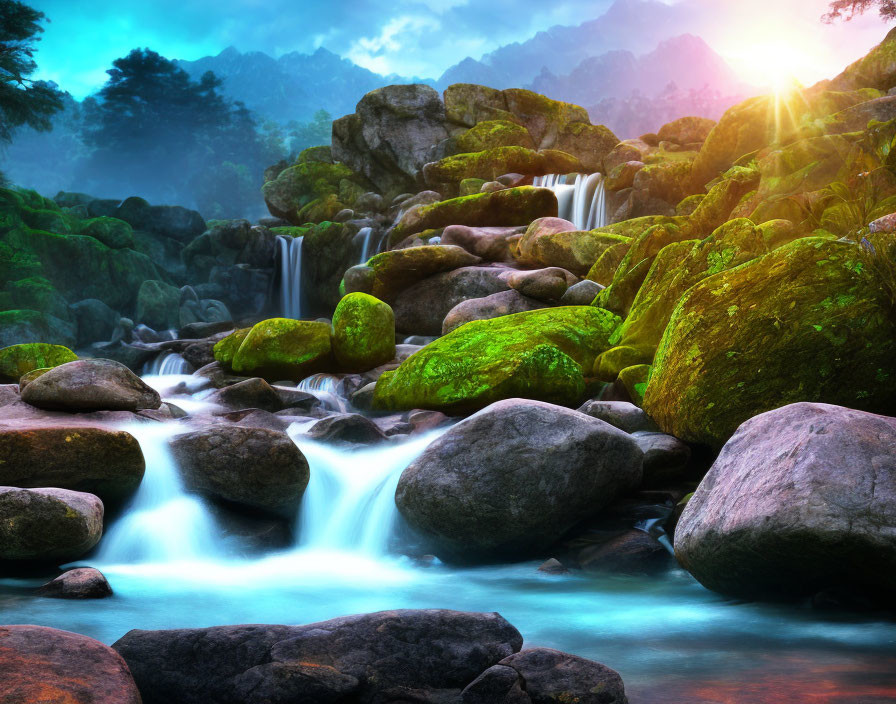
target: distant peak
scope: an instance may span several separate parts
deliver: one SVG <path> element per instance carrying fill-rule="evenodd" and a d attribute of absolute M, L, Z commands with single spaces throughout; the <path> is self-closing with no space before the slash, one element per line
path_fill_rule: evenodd
<path fill-rule="evenodd" d="M 220 52 L 218 56 L 226 58 L 240 56 L 241 54 L 235 46 L 231 45 L 226 48 Z"/>

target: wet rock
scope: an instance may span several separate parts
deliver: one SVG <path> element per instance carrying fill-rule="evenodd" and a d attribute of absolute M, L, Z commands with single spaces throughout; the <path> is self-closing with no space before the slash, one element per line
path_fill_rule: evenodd
<path fill-rule="evenodd" d="M 861 589 L 886 594 L 896 588 L 896 541 L 892 530 L 896 523 L 896 419 L 825 404 L 797 403 L 756 416 L 739 427 L 687 504 L 675 530 L 675 550 L 678 561 L 709 589 L 744 598 L 800 596 L 831 588 Z"/>
<path fill-rule="evenodd" d="M 421 410 L 418 410 L 408 413 L 407 420 L 413 428 L 412 432 L 417 433 L 429 432 L 449 422 L 449 417 L 439 411 Z"/>
<path fill-rule="evenodd" d="M 555 650 L 544 648 L 534 648 L 521 651 L 504 659 L 497 665 L 485 671 L 463 691 L 462 704 L 553 704 L 557 702 L 575 702 L 579 704 L 627 704 L 623 681 L 617 672 L 599 663 Z"/>
<path fill-rule="evenodd" d="M 0 485 L 33 488 L 50 486 L 96 494 L 107 503 L 117 503 L 128 497 L 137 489 L 144 475 L 145 465 L 143 454 L 136 439 L 127 432 L 46 420 L 8 421 L 0 425 Z"/>
<path fill-rule="evenodd" d="M 66 572 L 38 589 L 38 593 L 47 597 L 70 599 L 93 599 L 111 596 L 113 592 L 106 578 L 100 571 L 93 568 L 75 568 Z"/>
<path fill-rule="evenodd" d="M 367 294 L 358 292 L 347 294 L 336 307 L 333 318 L 333 350 L 336 361 L 340 368 L 349 371 L 366 371 L 392 360 L 396 353 L 394 316 L 391 306 Z"/>
<path fill-rule="evenodd" d="M 265 380 L 258 378 L 251 378 L 223 388 L 211 394 L 204 400 L 219 405 L 228 410 L 239 410 L 253 408 L 271 412 L 275 412 L 283 409 L 283 403 L 279 394 Z"/>
<path fill-rule="evenodd" d="M 691 458 L 691 450 L 689 446 L 673 436 L 653 432 L 637 431 L 634 435 L 636 441 L 644 454 L 644 486 L 656 486 L 671 481 L 681 479 L 683 473 L 687 468 Z"/>
<path fill-rule="evenodd" d="M 129 665 L 146 704 L 205 704 L 211 700 L 223 704 L 262 704 L 305 701 L 320 704 L 354 701 L 369 703 L 427 701 L 426 696 L 453 694 L 456 699 L 463 688 L 485 670 L 520 649 L 523 640 L 519 633 L 499 615 L 435 610 L 400 610 L 339 618 L 305 626 L 254 625 L 160 631 L 131 631 L 113 645 Z"/>
<path fill-rule="evenodd" d="M 15 403 L 20 400 L 18 385 L 16 384 L 0 384 L 0 407 Z"/>
<path fill-rule="evenodd" d="M 466 323 L 475 320 L 487 320 L 507 315 L 544 308 L 545 304 L 532 298 L 528 298 L 518 291 L 510 289 L 486 296 L 463 301 L 452 308 L 445 317 L 442 326 L 442 334 L 446 335 Z"/>
<path fill-rule="evenodd" d="M 376 385 L 376 382 L 370 382 L 353 393 L 350 400 L 353 406 L 360 410 L 370 410 L 372 406 L 373 397 Z"/>
<path fill-rule="evenodd" d="M 102 501 L 92 494 L 52 488 L 24 489 L 4 486 L 0 486 L 0 560 L 25 560 L 66 562 L 78 559 L 98 543 L 102 534 L 103 518 L 104 511 Z"/>
<path fill-rule="evenodd" d="M 276 384 L 273 387 L 285 409 L 290 409 L 298 411 L 310 411 L 321 406 L 321 402 L 317 397 L 310 393 L 294 388 L 289 388 Z"/>
<path fill-rule="evenodd" d="M 587 571 L 633 574 L 649 574 L 668 569 L 674 562 L 670 553 L 656 538 L 641 530 L 632 529 L 614 537 L 604 543 L 586 548 L 579 552 L 577 558 L 580 566 Z"/>
<path fill-rule="evenodd" d="M 472 227 L 460 225 L 451 225 L 444 229 L 440 243 L 444 245 L 457 245 L 486 261 L 497 262 L 508 262 L 513 260 L 509 249 L 508 238 L 525 233 L 525 227 Z"/>
<path fill-rule="evenodd" d="M 582 413 L 604 421 L 628 433 L 643 431 L 657 432 L 659 429 L 644 411 L 631 403 L 619 401 L 612 401 L 590 400 L 577 410 Z"/>
<path fill-rule="evenodd" d="M 536 401 L 513 399 L 496 403 L 461 422 L 435 441 L 403 472 L 396 493 L 396 504 L 404 517 L 436 546 L 436 554 L 447 559 L 466 560 L 510 559 L 533 555 L 551 546 L 576 524 L 600 511 L 621 493 L 634 488 L 641 482 L 642 455 L 633 438 L 603 422 L 562 407 Z"/>
<path fill-rule="evenodd" d="M 307 433 L 312 439 L 329 442 L 341 441 L 356 444 L 370 444 L 386 440 L 386 435 L 373 421 L 359 414 L 347 413 L 329 416 L 316 423 Z"/>
<path fill-rule="evenodd" d="M 575 277 L 565 270 L 555 267 L 531 271 L 515 272 L 508 277 L 507 282 L 510 287 L 523 295 L 540 301 L 551 302 L 558 302 L 568 289 L 570 279 L 574 281 Z"/>
<path fill-rule="evenodd" d="M 171 446 L 187 488 L 220 499 L 246 507 L 276 514 L 292 514 L 297 510 L 309 479 L 309 468 L 306 458 L 285 433 L 256 427 L 214 426 L 172 438 Z"/>
<path fill-rule="evenodd" d="M 97 359 L 87 359 L 67 363 L 52 369 L 29 384 L 21 396 L 25 402 L 42 409 L 69 411 L 121 410 L 130 411 L 159 408 L 161 401 L 159 394 L 123 364 L 111 360 Z"/>
<path fill-rule="evenodd" d="M 125 662 L 115 651 L 99 642 L 85 636 L 40 626 L 18 625 L 0 627 L 0 700 L 12 704 L 46 702 L 68 704 L 141 704 L 141 697 Z"/>
<path fill-rule="evenodd" d="M 550 558 L 540 565 L 537 571 L 547 574 L 557 575 L 562 574 L 567 574 L 571 571 L 565 567 L 560 561 L 555 558 Z"/>

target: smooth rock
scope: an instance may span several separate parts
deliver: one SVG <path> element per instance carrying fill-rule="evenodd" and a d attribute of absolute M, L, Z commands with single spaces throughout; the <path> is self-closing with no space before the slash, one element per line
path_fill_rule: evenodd
<path fill-rule="evenodd" d="M 112 595 L 112 590 L 104 575 L 98 570 L 89 567 L 71 569 L 38 589 L 38 593 L 47 597 L 70 599 L 91 599 L 108 597 Z"/>
<path fill-rule="evenodd" d="M 634 433 L 640 431 L 648 431 L 655 432 L 659 430 L 656 425 L 643 410 L 631 403 L 619 401 L 610 401 L 590 400 L 577 410 L 582 413 L 604 421 L 628 433 Z"/>
<path fill-rule="evenodd" d="M 203 400 L 213 403 L 229 410 L 238 410 L 254 408 L 271 412 L 275 412 L 283 409 L 283 402 L 277 391 L 261 378 L 251 378 L 213 392 Z"/>
<path fill-rule="evenodd" d="M 557 266 L 538 270 L 514 272 L 508 277 L 507 282 L 510 287 L 523 295 L 540 301 L 551 302 L 558 302 L 569 288 L 569 280 L 577 278 Z"/>
<path fill-rule="evenodd" d="M 333 442 L 341 441 L 356 444 L 370 444 L 385 440 L 386 436 L 374 422 L 362 415 L 353 413 L 347 413 L 329 416 L 317 422 L 308 432 L 308 436 L 318 441 Z"/>
<path fill-rule="evenodd" d="M 546 307 L 544 303 L 525 296 L 518 291 L 512 290 L 502 291 L 480 298 L 475 298 L 463 301 L 452 308 L 445 317 L 442 326 L 442 334 L 446 335 L 462 325 L 474 320 L 487 320 L 507 315 L 539 309 Z"/>
<path fill-rule="evenodd" d="M 560 305 L 572 306 L 591 305 L 598 294 L 605 287 L 600 284 L 589 280 L 583 280 L 569 287 L 559 301 Z"/>

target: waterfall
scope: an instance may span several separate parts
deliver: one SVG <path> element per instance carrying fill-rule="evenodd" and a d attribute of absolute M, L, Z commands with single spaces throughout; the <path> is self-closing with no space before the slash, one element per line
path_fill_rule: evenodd
<path fill-rule="evenodd" d="M 535 178 L 532 185 L 553 190 L 558 200 L 558 216 L 574 223 L 578 230 L 585 231 L 607 226 L 605 181 L 602 174 L 595 173 L 590 175 L 578 174 L 573 184 L 567 184 L 567 176 L 553 174 Z"/>
<path fill-rule="evenodd" d="M 141 423 L 122 427 L 138 440 L 146 462 L 146 472 L 140 487 L 121 517 L 114 522 L 103 537 L 95 561 L 100 564 L 171 563 L 219 556 L 219 541 L 214 522 L 199 497 L 184 491 L 179 472 L 168 444 L 170 437 L 184 431 L 181 425 L 163 423 Z"/>
<path fill-rule="evenodd" d="M 170 351 L 163 351 L 143 366 L 142 375 L 157 376 L 180 375 L 190 374 L 192 370 L 190 365 L 180 354 Z"/>
<path fill-rule="evenodd" d="M 311 467 L 311 478 L 304 496 L 300 512 L 298 550 L 332 550 L 364 554 L 373 557 L 387 554 L 397 512 L 394 496 L 401 473 L 443 430 L 433 432 L 402 444 L 355 450 L 342 449 L 304 440 L 291 429 L 294 439 L 307 458 Z"/>
<path fill-rule="evenodd" d="M 344 385 L 344 377 L 325 373 L 318 373 L 303 379 L 297 386 L 298 390 L 308 393 L 318 398 L 327 409 L 343 413 L 348 412 L 348 403 L 343 393 Z"/>
<path fill-rule="evenodd" d="M 365 264 L 370 258 L 372 256 L 371 247 L 373 228 L 369 227 L 364 227 L 359 232 L 357 236 L 361 239 L 362 243 L 359 264 Z"/>
<path fill-rule="evenodd" d="M 291 237 L 278 235 L 277 240 L 279 248 L 280 262 L 280 306 L 282 316 L 286 318 L 301 319 L 303 311 L 302 282 L 302 257 L 303 237 Z"/>

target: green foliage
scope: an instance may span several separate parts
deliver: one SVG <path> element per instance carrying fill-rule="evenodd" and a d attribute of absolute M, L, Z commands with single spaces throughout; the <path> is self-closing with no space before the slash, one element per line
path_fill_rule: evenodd
<path fill-rule="evenodd" d="M 0 0 L 0 142 L 10 142 L 14 130 L 24 124 L 36 130 L 49 130 L 51 125 L 50 117 L 62 108 L 61 93 L 50 83 L 29 79 L 36 69 L 34 58 L 35 45 L 42 30 L 41 23 L 44 18 L 43 14 L 16 0 Z"/>
<path fill-rule="evenodd" d="M 304 123 L 293 121 L 288 124 L 290 145 L 290 151 L 294 154 L 300 153 L 306 149 L 322 145 L 329 145 L 331 141 L 332 124 L 333 118 L 326 110 L 318 110 L 310 122 Z"/>

